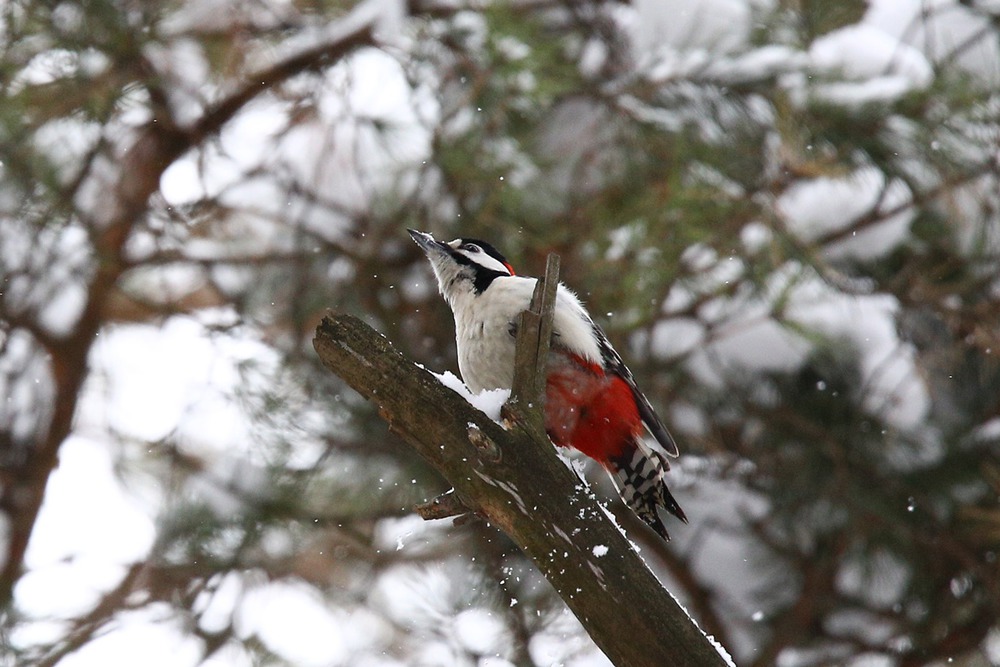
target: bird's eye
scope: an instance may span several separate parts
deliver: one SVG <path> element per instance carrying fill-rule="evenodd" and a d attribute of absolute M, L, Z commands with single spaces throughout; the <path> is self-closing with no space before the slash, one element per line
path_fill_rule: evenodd
<path fill-rule="evenodd" d="M 461 247 L 469 252 L 476 253 L 481 251 L 480 247 L 474 244 L 463 244 Z"/>

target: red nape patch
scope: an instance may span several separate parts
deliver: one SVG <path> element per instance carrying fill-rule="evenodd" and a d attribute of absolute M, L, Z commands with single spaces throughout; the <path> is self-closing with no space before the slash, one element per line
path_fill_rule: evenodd
<path fill-rule="evenodd" d="M 605 465 L 610 458 L 620 456 L 642 430 L 641 418 L 630 388 L 619 376 L 605 374 L 600 366 L 586 361 L 574 355 L 560 354 L 550 360 L 550 370 L 547 380 L 546 405 L 546 429 L 556 445 L 572 447 Z"/>
<path fill-rule="evenodd" d="M 504 261 L 504 266 L 506 267 L 510 274 L 512 276 L 516 275 L 514 270 L 512 266 L 508 263 Z"/>

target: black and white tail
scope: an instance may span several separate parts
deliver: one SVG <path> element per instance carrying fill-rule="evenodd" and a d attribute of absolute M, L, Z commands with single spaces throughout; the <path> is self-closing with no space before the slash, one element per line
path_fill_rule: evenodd
<path fill-rule="evenodd" d="M 634 447 L 629 449 L 620 457 L 610 460 L 609 471 L 626 505 L 665 540 L 670 540 L 669 535 L 658 514 L 658 508 L 663 508 L 687 524 L 686 515 L 668 489 L 665 479 L 669 464 L 665 456 L 660 453 L 637 441 Z"/>

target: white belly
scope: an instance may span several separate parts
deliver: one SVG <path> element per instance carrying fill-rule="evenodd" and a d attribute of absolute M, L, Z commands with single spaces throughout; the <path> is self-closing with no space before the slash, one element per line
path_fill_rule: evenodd
<path fill-rule="evenodd" d="M 459 367 L 463 380 L 472 391 L 477 393 L 485 389 L 510 388 L 513 381 L 515 349 L 515 337 L 510 332 L 520 313 L 528 307 L 536 282 L 535 278 L 515 277 L 496 278 L 482 295 L 467 294 L 457 298 L 452 304 L 455 317 Z M 600 352 L 590 329 L 590 320 L 573 294 L 560 284 L 557 295 L 553 327 L 556 344 L 591 361 L 600 362 Z"/>
<path fill-rule="evenodd" d="M 459 322 L 456 317 L 456 330 L 459 368 L 463 379 L 470 390 L 477 393 L 485 389 L 510 388 L 512 384 L 515 352 L 515 338 L 510 334 L 512 324 L 520 313 L 527 305 L 527 300 L 523 307 L 506 311 L 493 313 L 491 317 L 484 319 L 474 319 L 469 322 Z"/>

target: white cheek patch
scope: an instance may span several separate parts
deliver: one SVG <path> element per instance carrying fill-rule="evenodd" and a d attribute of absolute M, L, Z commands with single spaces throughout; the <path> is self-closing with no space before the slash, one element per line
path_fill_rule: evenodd
<path fill-rule="evenodd" d="M 473 252 L 464 250 L 457 251 L 474 263 L 488 270 L 499 272 L 506 275 L 510 274 L 508 267 L 493 257 L 483 251 L 477 252 Z"/>

